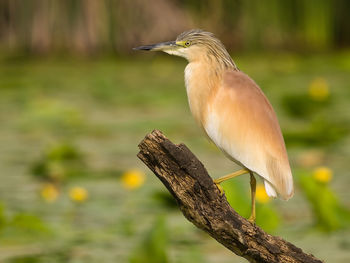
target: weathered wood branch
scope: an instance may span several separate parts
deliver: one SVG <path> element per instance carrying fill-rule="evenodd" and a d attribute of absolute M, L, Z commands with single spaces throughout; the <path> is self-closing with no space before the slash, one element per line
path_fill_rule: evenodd
<path fill-rule="evenodd" d="M 204 166 L 188 148 L 184 144 L 176 145 L 169 140 L 159 131 L 156 130 L 146 136 L 139 146 L 140 151 L 138 156 L 155 174 L 159 178 L 176 200 L 185 217 L 195 225 L 208 233 L 219 242 L 239 256 L 246 258 L 249 262 L 270 263 L 321 263 L 322 261 L 309 254 L 304 253 L 301 249 L 279 237 L 270 235 L 235 212 L 227 201 L 225 195 L 221 195 L 219 190 L 207 172 Z"/>

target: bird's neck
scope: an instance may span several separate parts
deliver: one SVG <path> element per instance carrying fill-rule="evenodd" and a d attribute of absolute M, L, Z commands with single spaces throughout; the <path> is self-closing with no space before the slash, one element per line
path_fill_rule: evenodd
<path fill-rule="evenodd" d="M 185 81 L 187 94 L 190 107 L 192 114 L 197 122 L 201 127 L 205 126 L 208 108 L 216 93 L 216 90 L 220 87 L 222 79 L 223 74 L 227 69 L 221 65 L 212 60 L 207 61 L 211 59 L 207 57 L 206 58 L 198 59 L 192 61 L 186 66 L 185 73 Z"/>

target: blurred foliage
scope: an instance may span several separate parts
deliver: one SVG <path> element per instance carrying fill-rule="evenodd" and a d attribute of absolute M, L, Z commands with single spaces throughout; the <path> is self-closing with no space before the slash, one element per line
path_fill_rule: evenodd
<path fill-rule="evenodd" d="M 230 204 L 238 213 L 244 217 L 248 218 L 251 212 L 250 191 L 250 184 L 244 185 L 241 183 L 235 182 L 235 180 L 228 180 L 222 184 L 225 190 L 225 194 L 227 199 Z M 262 198 L 262 193 L 258 190 L 262 188 L 257 187 L 259 194 L 257 190 L 256 211 L 256 224 L 265 230 L 265 231 L 272 232 L 276 231 L 280 225 L 281 219 L 277 211 L 273 206 L 273 204 L 269 203 L 269 199 Z"/>
<path fill-rule="evenodd" d="M 38 240 L 41 238 L 50 236 L 53 233 L 49 226 L 39 217 L 35 214 L 23 212 L 19 212 L 12 215 L 8 215 L 5 210 L 5 206 L 0 203 L 0 231 L 1 235 L 4 240 L 20 240 Z"/>
<path fill-rule="evenodd" d="M 130 263 L 165 263 L 169 262 L 167 254 L 168 239 L 168 235 L 167 233 L 165 217 L 163 216 L 158 216 L 155 222 L 150 231 L 146 236 L 145 240 L 141 243 L 137 250 L 133 252 L 130 258 Z"/>
<path fill-rule="evenodd" d="M 309 122 L 308 126 L 296 129 L 291 129 L 285 132 L 284 133 L 284 137 L 288 145 L 313 146 L 325 146 L 330 145 L 336 143 L 341 140 L 346 138 L 349 133 L 350 127 L 347 126 L 347 124 L 339 121 L 329 120 L 322 118 L 316 118 Z"/>
<path fill-rule="evenodd" d="M 250 195 L 249 193 L 250 185 L 246 185 L 240 184 L 236 182 L 233 180 L 229 180 L 222 183 L 222 186 L 224 190 L 226 198 L 230 204 L 238 213 L 244 217 L 248 218 L 250 215 L 251 208 L 250 203 L 250 198 L 249 200 Z"/>
<path fill-rule="evenodd" d="M 83 156 L 73 145 L 64 143 L 65 144 L 58 144 L 46 150 L 42 157 L 33 165 L 32 170 L 32 174 L 37 177 L 44 180 L 56 183 L 60 183 L 65 181 L 70 177 L 74 177 L 83 175 L 85 171 L 84 166 Z"/>
<path fill-rule="evenodd" d="M 273 234 L 276 233 L 276 232 L 281 225 L 282 221 L 280 214 L 277 209 L 272 205 L 274 204 L 263 204 L 257 203 L 256 206 L 256 213 L 257 217 L 256 220 L 256 224 L 266 231 Z"/>
<path fill-rule="evenodd" d="M 56 250 L 50 251 L 52 250 L 47 249 L 43 251 L 33 251 L 27 255 L 23 255 L 15 256 L 12 258 L 3 262 L 8 263 L 46 263 L 51 262 L 49 263 L 60 262 L 68 262 L 69 260 L 69 253 L 71 253 L 70 248 L 68 243 L 67 246 L 63 246 L 63 247 Z"/>
<path fill-rule="evenodd" d="M 1 202 L 0 205 L 0 234 L 2 230 L 5 226 L 6 222 L 5 212 L 5 208 L 3 204 Z"/>
<path fill-rule="evenodd" d="M 306 92 L 289 94 L 284 95 L 282 99 L 282 105 L 288 114 L 294 117 L 299 118 L 306 118 L 308 119 L 313 116 L 319 112 L 325 112 L 332 104 L 330 90 L 328 82 L 324 78 L 318 77 L 313 80 L 309 85 L 307 93 Z"/>
<path fill-rule="evenodd" d="M 316 101 L 309 97 L 305 93 L 303 94 L 289 94 L 291 95 L 286 94 L 283 98 L 282 100 L 282 104 L 287 113 L 296 118 L 308 118 L 319 111 L 323 110 L 329 106 L 330 106 L 330 100 L 328 100 Z"/>
<path fill-rule="evenodd" d="M 163 191 L 155 191 L 152 196 L 157 202 L 163 206 L 168 209 L 173 209 L 177 210 L 178 208 L 177 202 L 176 201 L 174 197 L 167 191 L 161 190 Z"/>
<path fill-rule="evenodd" d="M 348 134 L 350 130 L 350 126 L 347 120 L 340 115 L 335 117 L 333 112 L 331 109 L 335 107 L 335 102 L 330 91 L 329 85 L 326 79 L 321 77 L 317 77 L 310 82 L 307 90 L 303 88 L 303 92 L 288 93 L 282 97 L 282 107 L 290 117 L 292 117 L 299 121 L 307 121 L 307 125 L 301 127 L 297 126 L 288 130 L 284 134 L 285 139 L 289 145 L 294 144 L 313 146 L 325 146 L 333 144 L 345 138 Z"/>
<path fill-rule="evenodd" d="M 0 44 L 7 48 L 40 53 L 61 50 L 86 54 L 95 54 L 100 51 L 130 52 L 131 47 L 141 43 L 173 39 L 179 33 L 189 28 L 203 28 L 216 33 L 230 49 L 244 48 L 248 49 L 267 48 L 311 49 L 313 50 L 328 49 L 332 47 L 349 46 L 350 42 L 350 33 L 348 15 L 350 11 L 350 3 L 345 0 L 288 0 L 282 1 L 270 0 L 268 5 L 258 0 L 219 0 L 215 1 L 207 0 L 202 1 L 192 0 L 155 0 L 147 1 L 137 0 L 133 1 L 123 0 L 73 0 L 36 0 L 24 2 L 17 0 L 2 0 L 0 4 Z"/>
<path fill-rule="evenodd" d="M 24 130 L 39 129 L 44 126 L 58 132 L 64 136 L 66 134 L 74 134 L 78 130 L 82 128 L 85 124 L 83 119 L 81 115 L 77 109 L 72 105 L 53 99 L 42 96 L 38 99 L 34 99 L 30 101 L 26 104 L 26 110 L 24 113 L 23 119 L 21 123 Z"/>
<path fill-rule="evenodd" d="M 164 248 L 165 260 L 175 263 L 210 262 L 241 262 L 225 249 L 184 219 L 172 197 L 154 176 L 145 176 L 146 169 L 136 157 L 138 143 L 146 133 L 157 127 L 175 142 L 184 142 L 200 158 L 212 176 L 216 178 L 237 169 L 234 165 L 209 144 L 194 123 L 189 110 L 183 80 L 184 60 L 153 54 L 146 58 L 101 57 L 97 60 L 65 57 L 33 58 L 0 54 L 0 145 L 0 164 L 1 170 L 0 199 L 6 208 L 4 212 L 5 225 L 0 233 L 0 262 L 30 261 L 57 263 L 66 262 L 127 262 L 131 260 L 142 260 L 137 254 L 149 256 L 145 250 L 163 250 L 145 245 L 150 239 L 167 240 Z M 334 211 L 339 206 L 347 209 L 349 197 L 347 189 L 349 178 L 345 173 L 349 168 L 349 113 L 350 53 L 343 51 L 329 54 L 262 53 L 242 54 L 234 56 L 237 65 L 260 85 L 276 111 L 285 136 L 292 168 L 297 171 L 300 167 L 311 168 L 328 164 L 339 172 L 335 177 L 331 187 L 327 185 L 325 193 L 330 189 L 336 201 L 327 201 Z M 301 243 L 303 248 L 331 262 L 348 262 L 344 258 L 349 258 L 349 230 L 339 210 L 328 228 L 335 229 L 337 225 L 344 226 L 341 231 L 328 231 L 327 236 L 309 230 L 310 211 L 314 210 L 312 202 L 300 197 L 304 191 L 300 183 L 296 183 L 295 197 L 287 202 L 266 198 L 262 190 L 257 201 L 257 224 L 267 231 L 279 235 L 292 242 Z M 250 216 L 249 178 L 244 176 L 222 184 L 233 208 L 246 218 Z M 77 186 L 85 188 L 89 196 L 83 204 L 70 202 L 69 190 Z M 283 102 L 285 96 L 297 96 L 293 105 L 298 111 L 299 101 L 307 103 L 306 109 L 294 114 Z M 164 213 L 165 234 L 157 238 L 150 234 L 156 228 L 154 219 Z M 42 231 L 39 223 L 31 218 L 17 219 L 16 227 L 10 222 L 18 214 L 28 214 L 38 219 L 49 232 Z M 321 169 L 318 180 L 332 178 L 325 169 Z M 315 185 L 313 173 L 308 172 L 304 175 L 311 178 L 306 184 Z M 21 220 L 34 222 L 32 227 L 22 225 Z M 35 166 L 40 175 L 31 176 Z M 310 93 L 314 94 L 323 100 L 314 100 Z M 319 213 L 328 220 L 329 214 Z M 316 207 L 321 206 L 312 197 Z M 126 185 L 137 186 L 129 190 Z M 317 223 L 316 213 L 311 214 Z M 25 235 L 27 227 L 31 234 Z M 330 248 L 334 253 L 326 253 Z"/>
<path fill-rule="evenodd" d="M 27 238 L 31 239 L 45 236 L 52 234 L 51 230 L 42 219 L 35 215 L 30 213 L 17 213 L 10 216 L 6 213 L 4 205 L 0 203 L 0 232 L 2 237 L 11 239 L 15 237 Z"/>
<path fill-rule="evenodd" d="M 12 231 L 17 231 L 23 235 L 37 236 L 49 234 L 51 231 L 41 218 L 32 214 L 24 213 L 19 213 L 14 216 L 8 223 L 9 229 L 10 227 Z"/>
<path fill-rule="evenodd" d="M 6 262 L 11 263 L 38 263 L 42 262 L 42 261 L 39 256 L 33 255 L 35 256 L 28 256 L 20 257 L 16 257 Z"/>
<path fill-rule="evenodd" d="M 331 188 L 328 182 L 330 179 L 329 175 L 324 174 L 328 172 L 323 169 L 322 170 L 318 170 L 314 176 L 312 176 L 307 172 L 301 172 L 297 173 L 297 179 L 300 186 L 312 209 L 316 226 L 318 228 L 324 231 L 333 231 L 342 228 L 350 226 L 350 210 L 340 203 L 339 199 Z"/>

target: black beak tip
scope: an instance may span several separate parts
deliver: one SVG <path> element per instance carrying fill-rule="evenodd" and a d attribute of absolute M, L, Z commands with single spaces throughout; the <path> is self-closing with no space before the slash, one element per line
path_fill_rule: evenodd
<path fill-rule="evenodd" d="M 151 50 L 151 47 L 147 46 L 141 46 L 132 48 L 134 50 L 144 50 L 148 51 Z"/>
<path fill-rule="evenodd" d="M 170 42 L 166 42 L 155 44 L 149 45 L 145 45 L 133 48 L 133 50 L 137 50 L 154 51 L 160 51 L 164 49 L 164 48 L 176 46 L 176 45 L 175 41 L 168 41 Z"/>

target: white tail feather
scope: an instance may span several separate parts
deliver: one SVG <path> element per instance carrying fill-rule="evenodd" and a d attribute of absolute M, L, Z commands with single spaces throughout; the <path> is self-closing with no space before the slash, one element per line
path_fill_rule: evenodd
<path fill-rule="evenodd" d="M 273 186 L 266 180 L 264 180 L 265 189 L 267 194 L 268 194 L 268 196 L 276 198 L 274 197 L 277 197 L 277 194 Z"/>

